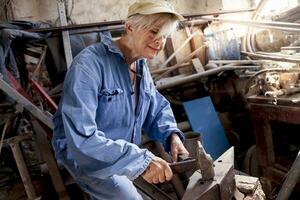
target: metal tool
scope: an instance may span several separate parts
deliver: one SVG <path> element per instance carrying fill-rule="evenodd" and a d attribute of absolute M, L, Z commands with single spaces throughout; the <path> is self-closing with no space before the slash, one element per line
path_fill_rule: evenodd
<path fill-rule="evenodd" d="M 174 163 L 170 163 L 169 165 L 174 173 L 181 173 L 189 171 L 193 172 L 193 175 L 189 178 L 189 182 L 187 187 L 182 198 L 184 200 L 231 200 L 233 196 L 236 187 L 235 183 L 234 164 L 234 151 L 233 147 L 229 149 L 213 163 L 212 167 L 213 169 L 213 179 L 204 180 L 203 177 L 204 176 L 208 177 L 212 175 L 210 170 L 208 174 L 204 175 L 207 173 L 207 169 L 203 171 L 199 170 L 198 159 L 192 159 L 181 161 Z M 174 199 L 164 192 L 154 184 L 150 184 L 145 181 L 140 177 L 134 181 L 135 186 L 141 190 L 152 199 L 160 199 L 169 200 Z"/>
<path fill-rule="evenodd" d="M 189 132 L 184 135 L 186 135 L 185 146 L 192 158 L 197 160 L 195 168 L 201 170 L 202 178 L 203 181 L 212 180 L 215 174 L 213 164 L 213 160 L 209 154 L 207 154 L 200 141 L 200 134 L 198 133 L 193 132 Z"/>
<path fill-rule="evenodd" d="M 190 159 L 186 160 L 173 163 L 169 163 L 170 168 L 172 169 L 173 173 L 182 173 L 188 171 L 194 171 L 198 169 L 197 166 L 197 160 L 195 159 Z"/>
<path fill-rule="evenodd" d="M 189 153 L 189 157 L 185 154 L 178 156 L 178 162 L 172 163 L 168 163 L 175 176 L 177 174 L 184 173 L 187 175 L 192 172 L 192 176 L 190 176 L 188 185 L 181 199 L 186 200 L 231 200 L 234 194 L 236 186 L 235 187 L 234 160 L 234 151 L 233 147 L 228 150 L 218 159 L 213 162 L 212 158 L 205 151 L 200 141 L 200 137 L 199 133 L 189 132 L 190 133 L 185 133 L 186 139 L 184 144 Z M 154 184 L 149 184 L 141 178 L 134 180 L 135 187 L 136 186 L 152 199 L 173 199 L 172 197 L 164 192 Z"/>

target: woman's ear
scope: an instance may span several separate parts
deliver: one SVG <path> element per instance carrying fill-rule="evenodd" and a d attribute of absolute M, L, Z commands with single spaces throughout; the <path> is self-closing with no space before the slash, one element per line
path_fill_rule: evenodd
<path fill-rule="evenodd" d="M 125 30 L 126 34 L 131 33 L 132 32 L 134 28 L 132 23 L 128 23 L 128 21 L 125 25 Z"/>

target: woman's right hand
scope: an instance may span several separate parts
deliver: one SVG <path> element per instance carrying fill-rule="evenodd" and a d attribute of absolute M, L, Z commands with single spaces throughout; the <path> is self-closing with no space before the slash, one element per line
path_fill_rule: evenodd
<path fill-rule="evenodd" d="M 166 181 L 170 181 L 172 178 L 173 174 L 171 169 L 166 161 L 160 158 L 155 156 L 151 162 L 148 167 L 142 175 L 142 176 L 148 183 L 152 183 L 156 184 L 160 182 L 161 183 L 165 182 Z"/>

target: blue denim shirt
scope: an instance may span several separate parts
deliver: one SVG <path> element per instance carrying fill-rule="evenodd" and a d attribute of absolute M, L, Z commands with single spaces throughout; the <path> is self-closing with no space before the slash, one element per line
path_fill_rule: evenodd
<path fill-rule="evenodd" d="M 101 34 L 101 42 L 88 47 L 75 57 L 71 66 L 65 78 L 62 97 L 58 110 L 54 117 L 54 136 L 52 142 L 57 158 L 74 167 L 81 173 L 103 179 L 116 175 L 125 176 L 132 180 L 138 177 L 147 167 L 153 158 L 153 154 L 149 151 L 138 146 L 141 142 L 141 131 L 144 130 L 153 140 L 161 142 L 167 151 L 170 149 L 166 141 L 172 132 L 177 132 L 179 136 L 183 139 L 183 133 L 177 128 L 175 120 L 168 101 L 157 91 L 153 83 L 146 61 L 143 59 L 136 61 L 141 76 L 139 97 L 136 112 L 134 106 L 131 96 L 133 90 L 127 64 L 123 55 L 112 40 L 110 35 L 105 34 Z"/>

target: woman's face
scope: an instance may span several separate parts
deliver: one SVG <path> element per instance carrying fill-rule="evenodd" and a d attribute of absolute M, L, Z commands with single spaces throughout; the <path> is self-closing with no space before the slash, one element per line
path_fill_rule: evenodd
<path fill-rule="evenodd" d="M 152 29 L 148 30 L 142 29 L 144 30 L 137 30 L 133 29 L 132 34 L 133 41 L 134 45 L 134 49 L 135 53 L 144 58 L 151 59 L 155 57 L 158 53 L 158 52 L 162 50 L 165 44 L 166 40 L 167 39 L 163 36 L 158 37 L 157 34 L 159 32 L 160 28 L 159 26 L 154 26 Z"/>

